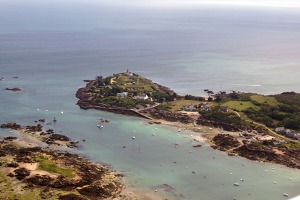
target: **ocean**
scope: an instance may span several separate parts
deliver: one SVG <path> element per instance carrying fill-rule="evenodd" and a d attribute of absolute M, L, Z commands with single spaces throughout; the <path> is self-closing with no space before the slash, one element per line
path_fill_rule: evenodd
<path fill-rule="evenodd" d="M 178 134 L 175 128 L 148 124 L 142 119 L 93 110 L 82 110 L 77 107 L 75 93 L 79 87 L 85 86 L 84 79 L 92 79 L 99 75 L 107 76 L 128 69 L 171 88 L 180 94 L 205 95 L 203 89 L 252 92 L 266 94 L 273 94 L 288 91 L 300 92 L 299 66 L 300 58 L 300 13 L 297 9 L 233 7 L 208 7 L 180 8 L 173 9 L 129 7 L 65 1 L 60 2 L 10 1 L 0 1 L 0 77 L 5 77 L 0 83 L 0 123 L 14 121 L 23 125 L 34 124 L 34 120 L 44 118 L 50 123 L 54 116 L 58 119 L 58 123 L 45 126 L 81 142 L 80 154 L 94 161 L 110 164 L 114 169 L 125 173 L 127 184 L 148 191 L 158 190 L 156 194 L 169 199 L 193 199 L 197 200 L 234 199 L 284 199 L 283 192 L 289 193 L 290 197 L 299 195 L 300 179 L 299 171 L 277 165 L 254 162 L 238 157 L 228 157 L 225 153 L 214 150 L 205 144 L 199 149 L 192 148 L 194 141 L 188 132 Z M 100 131 L 96 125 L 99 117 L 109 120 Z M 23 90 L 19 93 L 3 90 L 7 87 L 19 87 Z M 6 130 L 0 130 L 2 136 L 13 134 Z M 237 181 L 241 183 L 238 188 L 232 184 Z M 174 147 L 175 142 L 179 144 L 178 148 Z M 170 186 L 166 189 L 163 184 Z M 136 140 L 130 139 L 134 135 Z M 64 114 L 60 115 L 62 109 Z"/>

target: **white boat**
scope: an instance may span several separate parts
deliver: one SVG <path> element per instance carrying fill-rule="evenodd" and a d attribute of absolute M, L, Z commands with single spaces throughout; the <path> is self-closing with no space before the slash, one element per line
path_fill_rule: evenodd
<path fill-rule="evenodd" d="M 240 186 L 240 184 L 236 182 L 235 181 L 234 186 Z"/>
<path fill-rule="evenodd" d="M 63 107 L 61 107 L 61 110 L 60 114 L 63 115 L 64 114 L 63 109 Z"/>
<path fill-rule="evenodd" d="M 283 193 L 283 196 L 288 197 L 289 195 L 287 193 Z"/>
<path fill-rule="evenodd" d="M 132 136 L 132 139 L 135 139 L 135 136 Z"/>
<path fill-rule="evenodd" d="M 98 128 L 103 128 L 103 125 L 97 125 Z"/>

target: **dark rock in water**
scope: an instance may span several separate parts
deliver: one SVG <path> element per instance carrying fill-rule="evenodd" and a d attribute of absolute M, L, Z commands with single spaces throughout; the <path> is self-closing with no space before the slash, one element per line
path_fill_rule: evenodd
<path fill-rule="evenodd" d="M 163 189 L 164 191 L 174 193 L 176 191 L 175 188 L 168 184 L 161 184 L 163 185 L 158 185 L 151 188 L 154 189 Z"/>
<path fill-rule="evenodd" d="M 40 119 L 37 121 L 42 122 L 43 122 L 44 124 L 45 120 L 46 119 Z"/>
<path fill-rule="evenodd" d="M 25 177 L 30 175 L 30 171 L 25 168 L 19 168 L 15 170 L 14 171 L 16 175 L 15 175 L 18 180 L 21 180 L 25 178 Z"/>
<path fill-rule="evenodd" d="M 200 144 L 196 144 L 198 145 L 193 145 L 193 147 L 198 148 L 203 146 Z"/>
<path fill-rule="evenodd" d="M 54 133 L 53 129 L 49 129 L 45 132 L 48 134 L 53 134 Z"/>
<path fill-rule="evenodd" d="M 14 92 L 21 91 L 21 89 L 16 87 L 14 88 L 7 88 L 4 90 L 16 91 Z"/>
<path fill-rule="evenodd" d="M 14 122 L 8 122 L 10 123 L 2 124 L 1 123 L 0 128 L 8 128 L 16 130 L 19 130 L 21 127 L 22 126 Z"/>
<path fill-rule="evenodd" d="M 50 135 L 49 139 L 53 140 L 64 141 L 71 141 L 69 140 L 71 139 L 66 136 L 58 134 L 54 134 Z"/>
<path fill-rule="evenodd" d="M 41 132 L 43 127 L 41 124 L 37 124 L 36 126 L 26 126 L 25 128 L 27 133 L 28 132 Z"/>
<path fill-rule="evenodd" d="M 4 140 L 11 141 L 16 140 L 18 138 L 16 137 L 8 136 L 10 137 L 5 137 Z"/>

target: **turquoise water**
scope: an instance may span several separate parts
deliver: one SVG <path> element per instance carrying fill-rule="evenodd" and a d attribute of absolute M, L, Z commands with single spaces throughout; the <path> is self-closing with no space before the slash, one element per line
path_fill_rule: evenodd
<path fill-rule="evenodd" d="M 291 196 L 299 195 L 300 177 L 299 170 L 294 170 L 276 165 L 259 163 L 236 157 L 228 157 L 225 153 L 211 149 L 208 145 L 203 143 L 203 148 L 192 148 L 195 143 L 190 135 L 195 133 L 184 132 L 178 133 L 176 128 L 148 124 L 145 120 L 139 118 L 125 116 L 94 110 L 81 110 L 75 105 L 76 101 L 70 88 L 51 88 L 51 92 L 41 91 L 44 87 L 35 87 L 35 93 L 31 93 L 31 88 L 19 93 L 13 93 L 9 91 L 1 91 L 0 95 L 2 104 L 1 111 L 1 123 L 12 121 L 24 124 L 34 124 L 34 120 L 44 118 L 50 123 L 55 115 L 58 121 L 56 124 L 48 125 L 44 124 L 45 128 L 53 128 L 56 132 L 65 134 L 75 140 L 81 141 L 79 153 L 93 161 L 111 164 L 115 170 L 125 173 L 128 184 L 143 190 L 158 190 L 156 194 L 169 199 L 231 199 L 235 198 L 240 199 L 283 199 L 282 192 L 287 192 Z M 7 78 L 0 86 L 26 85 L 32 82 L 30 80 Z M 100 129 L 97 126 L 99 117 L 110 120 L 109 124 L 104 122 L 104 128 Z M 167 183 L 173 189 L 166 191 L 160 186 Z M 6 130 L 0 130 L 1 135 L 6 136 L 13 134 Z M 240 187 L 233 186 L 233 182 L 240 182 Z M 62 107 L 65 114 L 60 115 Z M 67 101 L 60 101 L 60 99 L 67 99 Z M 133 135 L 136 139 L 132 140 Z M 243 183 L 240 179 L 244 179 Z"/>
<path fill-rule="evenodd" d="M 217 91 L 221 89 L 259 92 L 268 94 L 294 90 L 299 92 L 299 72 L 300 52 L 298 47 L 300 14 L 294 10 L 284 10 L 221 8 L 162 10 L 156 9 L 137 10 L 78 3 L 51 3 L 43 4 L 2 1 L 0 8 L 0 77 L 5 77 L 0 83 L 0 123 L 14 121 L 24 125 L 34 124 L 34 120 L 44 118 L 50 123 L 54 116 L 59 120 L 55 125 L 45 125 L 45 128 L 51 128 L 81 142 L 79 153 L 95 161 L 111 164 L 113 168 L 126 174 L 126 178 L 130 185 L 147 190 L 158 190 L 157 194 L 169 199 L 205 199 L 209 200 L 220 199 L 285 199 L 282 194 L 286 191 L 291 197 L 299 195 L 300 179 L 299 171 L 275 165 L 252 162 L 242 158 L 228 157 L 222 152 L 216 151 L 205 145 L 197 149 L 191 147 L 194 143 L 189 133 L 178 135 L 175 128 L 150 125 L 142 119 L 92 110 L 81 110 L 75 105 L 77 100 L 74 95 L 77 89 L 84 85 L 83 79 L 92 79 L 98 74 L 108 75 L 124 71 L 128 68 L 157 82 L 170 87 L 182 94 L 190 93 L 196 95 L 203 95 L 203 89 L 208 88 Z M 102 129 L 97 129 L 98 117 L 110 120 Z M 7 87 L 20 87 L 24 90 L 19 93 L 3 90 Z M 160 187 L 163 183 L 170 185 L 171 189 L 167 191 Z M 2 136 L 14 134 L 6 130 L 0 130 Z M 240 187 L 234 187 L 233 182 L 240 182 Z M 63 108 L 64 114 L 59 115 Z M 180 144 L 175 149 L 175 143 Z"/>

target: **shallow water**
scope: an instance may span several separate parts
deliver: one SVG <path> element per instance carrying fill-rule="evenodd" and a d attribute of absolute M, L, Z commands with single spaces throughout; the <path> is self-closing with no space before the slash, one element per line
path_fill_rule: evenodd
<path fill-rule="evenodd" d="M 203 89 L 208 88 L 216 91 L 221 89 L 273 93 L 294 90 L 299 92 L 299 51 L 297 42 L 300 38 L 298 22 L 300 17 L 298 12 L 282 10 L 261 10 L 215 9 L 162 11 L 158 10 L 126 10 L 93 6 L 51 4 L 47 6 L 40 4 L 15 5 L 8 2 L 0 7 L 0 77 L 6 78 L 0 82 L 0 123 L 14 121 L 23 125 L 34 124 L 34 120 L 45 118 L 49 123 L 56 116 L 58 123 L 45 126 L 79 141 L 82 146 L 79 153 L 95 161 L 111 164 L 117 170 L 125 173 L 129 184 L 147 190 L 158 190 L 157 194 L 169 199 L 241 199 L 285 199 L 282 194 L 286 191 L 291 196 L 299 195 L 300 179 L 299 170 L 294 170 L 276 165 L 259 163 L 236 157 L 227 157 L 224 153 L 212 149 L 206 145 L 196 149 L 192 147 L 194 143 L 189 133 L 178 133 L 175 128 L 150 125 L 142 119 L 93 110 L 81 110 L 75 105 L 77 100 L 74 95 L 77 89 L 84 85 L 82 79 L 92 79 L 98 74 L 108 75 L 124 71 L 128 68 L 161 84 L 168 86 L 182 94 L 190 93 L 196 95 L 203 94 Z M 98 117 L 110 120 L 102 129 L 97 129 Z M 18 93 L 2 90 L 7 87 L 22 87 L 22 92 Z M 8 130 L 0 130 L 2 136 L 12 135 Z M 240 187 L 234 187 L 233 182 L 240 182 Z M 59 114 L 63 109 L 64 115 Z"/>

